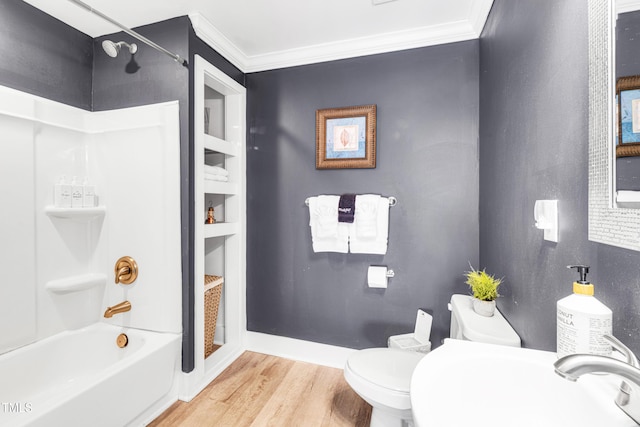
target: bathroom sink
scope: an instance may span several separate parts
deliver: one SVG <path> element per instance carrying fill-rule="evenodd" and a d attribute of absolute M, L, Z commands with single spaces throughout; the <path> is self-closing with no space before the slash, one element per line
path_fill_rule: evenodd
<path fill-rule="evenodd" d="M 595 374 L 584 375 L 575 382 L 568 381 L 555 374 L 553 364 L 557 360 L 556 353 L 450 339 L 443 345 L 426 356 L 419 362 L 413 374 L 410 391 L 415 427 L 440 426 L 514 426 L 523 427 L 532 426 L 629 427 L 638 425 L 614 404 L 615 399 L 621 380 L 618 376 Z"/>

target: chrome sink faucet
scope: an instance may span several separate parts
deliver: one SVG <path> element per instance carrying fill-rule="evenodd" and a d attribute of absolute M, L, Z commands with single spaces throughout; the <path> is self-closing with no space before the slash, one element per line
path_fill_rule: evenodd
<path fill-rule="evenodd" d="M 624 355 L 628 364 L 636 368 L 640 368 L 640 365 L 636 356 L 630 349 L 619 340 L 611 335 L 606 334 L 602 337 L 612 345 L 612 347 Z M 629 402 L 631 390 L 631 386 L 624 381 L 620 384 L 620 390 L 615 401 L 619 407 Z"/>
<path fill-rule="evenodd" d="M 627 359 L 627 363 L 618 360 L 610 357 L 585 354 L 574 354 L 563 357 L 554 363 L 556 373 L 567 380 L 575 381 L 584 374 L 597 372 L 615 374 L 627 380 L 621 383 L 620 390 L 615 399 L 616 405 L 632 418 L 636 423 L 640 424 L 640 370 L 638 366 L 638 361 L 632 351 L 621 342 L 611 335 L 604 335 L 604 339 L 608 341 L 614 348 L 622 353 Z"/>

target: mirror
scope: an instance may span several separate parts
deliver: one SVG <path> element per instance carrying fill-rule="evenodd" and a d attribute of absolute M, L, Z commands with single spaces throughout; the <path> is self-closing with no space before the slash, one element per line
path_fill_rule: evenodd
<path fill-rule="evenodd" d="M 589 44 L 589 213 L 589 240 L 620 247 L 640 251 L 640 209 L 634 209 L 615 207 L 614 192 L 615 155 L 613 142 L 614 130 L 614 111 L 612 107 L 614 100 L 614 78 L 612 59 L 614 55 L 613 46 L 613 37 L 615 5 L 614 0 L 588 0 Z"/>
<path fill-rule="evenodd" d="M 616 111 L 621 112 L 614 122 L 615 165 L 614 163 L 616 200 L 618 207 L 640 208 L 640 141 L 640 54 L 640 37 L 640 1 L 616 0 L 615 16 L 615 62 L 614 66 L 616 87 Z"/>

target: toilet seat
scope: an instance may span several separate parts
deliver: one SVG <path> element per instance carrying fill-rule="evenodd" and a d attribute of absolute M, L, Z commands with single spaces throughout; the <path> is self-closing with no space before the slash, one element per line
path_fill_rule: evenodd
<path fill-rule="evenodd" d="M 409 393 L 412 374 L 416 366 L 426 354 L 391 348 L 371 348 L 358 351 L 350 356 L 345 367 L 345 378 L 354 390 L 373 406 L 382 405 L 401 410 L 407 410 L 411 408 Z"/>

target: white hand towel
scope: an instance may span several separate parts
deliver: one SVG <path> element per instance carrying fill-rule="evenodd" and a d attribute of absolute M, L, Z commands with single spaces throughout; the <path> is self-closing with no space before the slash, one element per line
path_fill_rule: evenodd
<path fill-rule="evenodd" d="M 218 174 L 213 174 L 205 173 L 204 176 L 205 180 L 215 181 L 228 182 L 229 180 L 228 176 L 226 176 Z"/>
<path fill-rule="evenodd" d="M 331 196 L 321 195 L 316 197 L 310 197 L 309 200 L 310 225 L 312 238 L 312 245 L 314 252 L 334 252 L 347 253 L 349 233 L 347 225 L 338 223 L 338 210 L 339 196 Z"/>
<path fill-rule="evenodd" d="M 382 254 L 386 254 L 388 242 L 389 216 L 389 202 L 387 197 L 379 197 L 376 212 L 376 231 L 375 236 L 362 236 L 357 232 L 358 210 L 358 196 L 356 196 L 356 213 L 354 223 L 350 233 L 350 252 L 355 253 Z M 365 234 L 370 233 L 369 228 L 365 223 Z"/>
<path fill-rule="evenodd" d="M 378 226 L 377 221 L 378 208 L 380 201 L 380 195 L 366 194 L 364 195 L 357 195 L 355 205 L 355 214 L 354 223 L 356 236 L 360 238 L 375 238 L 377 235 L 377 230 Z"/>

